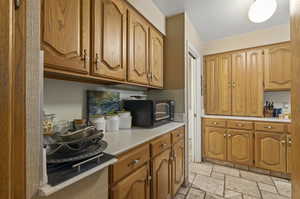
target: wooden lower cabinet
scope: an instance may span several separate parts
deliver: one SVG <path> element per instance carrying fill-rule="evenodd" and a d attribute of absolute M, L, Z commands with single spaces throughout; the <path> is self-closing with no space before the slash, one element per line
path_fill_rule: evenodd
<path fill-rule="evenodd" d="M 227 153 L 228 161 L 235 163 L 251 166 L 253 165 L 253 144 L 254 146 L 253 139 L 253 133 L 252 131 L 238 130 L 228 130 L 228 135 L 227 133 L 228 138 L 227 143 Z"/>
<path fill-rule="evenodd" d="M 292 141 L 292 137 L 293 136 L 289 135 L 287 137 L 287 173 L 290 174 L 292 173 L 292 143 L 293 145 Z"/>
<path fill-rule="evenodd" d="M 170 162 L 171 156 L 171 149 L 168 149 L 163 152 L 159 155 L 154 158 L 151 162 L 152 170 L 152 199 L 170 199 L 171 197 L 171 166 Z"/>
<path fill-rule="evenodd" d="M 112 188 L 111 197 L 113 199 L 150 199 L 150 185 L 149 176 L 150 176 L 148 163 L 146 165 L 142 167 L 118 183 Z"/>
<path fill-rule="evenodd" d="M 259 168 L 266 169 L 279 172 L 286 172 L 286 135 L 281 133 L 258 132 L 257 132 L 255 134 L 255 166 Z"/>
<path fill-rule="evenodd" d="M 185 155 L 184 140 L 179 141 L 181 142 L 176 143 L 173 147 L 173 152 L 172 171 L 172 196 L 176 196 L 175 195 L 184 181 L 184 175 Z"/>
<path fill-rule="evenodd" d="M 227 148 L 227 141 L 226 136 L 227 136 L 226 132 L 227 130 L 223 128 L 205 127 L 205 153 L 206 157 L 219 160 L 226 160 Z"/>

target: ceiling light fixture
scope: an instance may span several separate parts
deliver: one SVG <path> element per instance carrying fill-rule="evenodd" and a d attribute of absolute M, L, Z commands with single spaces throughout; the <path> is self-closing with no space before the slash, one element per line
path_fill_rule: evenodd
<path fill-rule="evenodd" d="M 249 20 L 255 23 L 261 23 L 268 20 L 268 19 L 272 17 L 272 16 L 275 12 L 277 8 L 277 4 L 276 0 L 255 0 L 255 1 L 251 6 L 248 13 Z"/>

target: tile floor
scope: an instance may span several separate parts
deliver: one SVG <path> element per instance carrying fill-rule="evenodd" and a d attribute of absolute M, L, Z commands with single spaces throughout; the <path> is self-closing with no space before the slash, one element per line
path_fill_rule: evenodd
<path fill-rule="evenodd" d="M 237 169 L 217 165 L 210 163 L 190 163 L 190 187 L 182 187 L 177 194 L 175 199 L 291 199 L 291 184 L 288 180 L 267 176 Z"/>

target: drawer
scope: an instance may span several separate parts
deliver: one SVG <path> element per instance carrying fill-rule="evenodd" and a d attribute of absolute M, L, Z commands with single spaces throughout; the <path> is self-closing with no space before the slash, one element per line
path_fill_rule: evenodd
<path fill-rule="evenodd" d="M 170 133 L 167 134 L 162 136 L 155 140 L 150 143 L 151 147 L 151 157 L 153 157 L 160 153 L 164 151 L 171 146 L 171 137 Z"/>
<path fill-rule="evenodd" d="M 216 127 L 226 127 L 226 120 L 218 119 L 204 119 L 204 124 L 205 126 Z"/>
<path fill-rule="evenodd" d="M 181 140 L 185 138 L 185 128 L 183 127 L 179 127 L 181 128 L 176 129 L 173 131 L 171 133 L 172 140 L 172 144 L 174 144 Z"/>
<path fill-rule="evenodd" d="M 150 159 L 150 151 L 148 143 L 131 151 L 125 154 L 118 157 L 118 162 L 113 165 L 112 168 L 112 179 L 113 183 L 114 183 L 131 173 L 141 166 Z"/>
<path fill-rule="evenodd" d="M 253 130 L 253 122 L 243 121 L 237 121 L 231 120 L 227 122 L 227 127 L 231 129 L 236 129 L 249 130 Z"/>
<path fill-rule="evenodd" d="M 255 123 L 255 130 L 258 131 L 276 132 L 285 132 L 285 126 L 284 124 L 272 123 Z"/>

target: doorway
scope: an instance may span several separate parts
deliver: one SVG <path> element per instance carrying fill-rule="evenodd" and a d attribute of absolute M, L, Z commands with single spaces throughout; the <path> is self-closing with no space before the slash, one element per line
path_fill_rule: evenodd
<path fill-rule="evenodd" d="M 187 108 L 187 113 L 188 143 L 188 147 L 189 155 L 188 153 L 189 162 L 201 162 L 202 157 L 201 156 L 201 119 L 202 101 L 202 97 L 201 87 L 201 82 L 202 72 L 201 56 L 200 56 L 190 43 L 188 47 L 187 68 Z"/>

